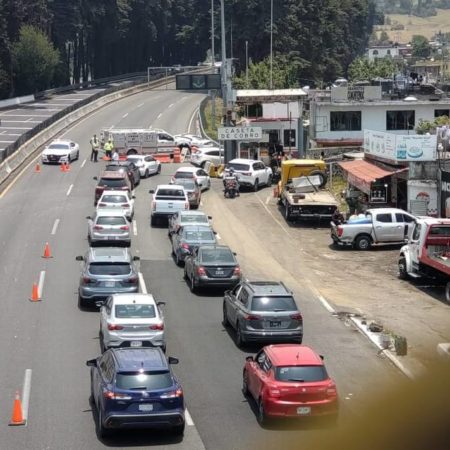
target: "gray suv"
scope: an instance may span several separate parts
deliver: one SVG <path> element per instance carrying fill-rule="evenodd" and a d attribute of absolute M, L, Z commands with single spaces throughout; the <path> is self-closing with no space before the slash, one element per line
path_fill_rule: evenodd
<path fill-rule="evenodd" d="M 81 272 L 78 294 L 78 301 L 79 307 L 95 306 L 97 301 L 104 301 L 111 295 L 118 293 L 134 293 L 138 292 L 139 286 L 138 271 L 134 261 L 140 260 L 138 256 L 132 257 L 128 248 L 112 247 L 99 247 L 89 249 L 85 256 L 77 256 L 76 260 L 83 262 Z"/>
<path fill-rule="evenodd" d="M 223 304 L 223 325 L 234 327 L 236 334 L 236 345 L 242 346 L 250 342 L 281 342 L 302 343 L 303 333 L 303 319 L 294 299 L 293 294 L 282 282 L 264 281 L 242 281 L 233 290 L 225 292 Z"/>

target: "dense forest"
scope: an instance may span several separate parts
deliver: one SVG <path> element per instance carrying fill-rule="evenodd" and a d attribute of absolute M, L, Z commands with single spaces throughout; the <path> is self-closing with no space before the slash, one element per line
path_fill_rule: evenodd
<path fill-rule="evenodd" d="M 0 98 L 32 92 L 89 78 L 98 78 L 144 70 L 149 66 L 182 64 L 193 65 L 205 60 L 210 49 L 211 0 L 0 0 Z M 330 80 L 345 73 L 352 60 L 364 51 L 374 23 L 381 21 L 375 7 L 375 0 L 274 0 L 274 17 L 273 40 L 275 56 L 288 64 L 295 62 L 295 76 L 315 80 Z M 245 42 L 248 41 L 249 56 L 254 63 L 264 60 L 269 54 L 270 30 L 270 0 L 225 0 L 225 8 L 227 39 L 227 53 L 235 58 L 238 72 L 245 66 Z M 214 0 L 216 58 L 220 58 L 220 0 Z"/>

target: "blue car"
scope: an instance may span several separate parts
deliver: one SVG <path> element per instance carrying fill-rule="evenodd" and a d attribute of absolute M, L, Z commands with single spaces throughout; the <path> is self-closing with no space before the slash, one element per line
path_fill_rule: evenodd
<path fill-rule="evenodd" d="M 100 438 L 107 437 L 113 429 L 138 428 L 169 428 L 177 435 L 183 435 L 185 426 L 185 408 L 183 391 L 176 377 L 173 373 L 170 365 L 178 363 L 178 359 L 171 357 L 167 358 L 160 348 L 127 348 L 125 349 L 110 349 L 101 356 L 86 363 L 91 369 L 91 402 L 95 405 L 98 416 L 97 433 Z"/>

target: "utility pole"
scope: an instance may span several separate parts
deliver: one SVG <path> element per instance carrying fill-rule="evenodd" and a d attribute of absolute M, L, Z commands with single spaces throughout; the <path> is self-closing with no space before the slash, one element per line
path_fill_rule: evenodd
<path fill-rule="evenodd" d="M 215 39 L 214 20 L 214 0 L 211 0 L 211 66 L 214 67 L 215 63 Z"/>
<path fill-rule="evenodd" d="M 271 13 L 270 22 L 270 90 L 274 89 L 273 88 L 273 0 L 271 0 L 270 15 Z"/>
<path fill-rule="evenodd" d="M 246 86 L 247 90 L 249 88 L 248 71 L 248 42 L 246 39 L 245 43 L 246 53 Z"/>

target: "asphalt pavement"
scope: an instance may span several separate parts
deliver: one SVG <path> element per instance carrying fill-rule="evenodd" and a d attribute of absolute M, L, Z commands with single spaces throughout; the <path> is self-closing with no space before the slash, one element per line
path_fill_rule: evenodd
<path fill-rule="evenodd" d="M 0 447 L 7 449 L 95 449 L 110 447 L 203 449 L 288 448 L 287 440 L 303 441 L 319 433 L 326 436 L 328 430 L 322 427 L 303 425 L 294 429 L 279 427 L 264 429 L 258 425 L 252 407 L 240 391 L 244 355 L 255 352 L 255 348 L 240 350 L 235 346 L 232 333 L 224 329 L 221 323 L 222 296 L 218 291 L 192 295 L 182 278 L 183 272 L 172 260 L 166 227 L 151 228 L 149 223 L 150 189 L 160 183 L 166 183 L 177 167 L 173 164 L 163 165 L 162 174 L 142 181 L 136 192 L 135 234 L 132 246 L 133 253 L 141 257 L 140 267 L 147 290 L 166 303 L 167 353 L 180 358 L 180 364 L 174 368 L 183 385 L 190 417 L 184 438 L 180 440 L 159 431 L 118 433 L 103 443 L 96 438 L 93 413 L 89 401 L 89 372 L 84 362 L 99 354 L 98 330 L 99 318 L 97 311 L 80 311 L 77 306 L 79 263 L 74 259 L 88 250 L 86 216 L 93 212 L 95 177 L 100 173 L 103 163 L 90 163 L 89 140 L 93 133 L 110 126 L 153 126 L 177 134 L 192 129 L 195 111 L 201 99 L 201 94 L 159 90 L 140 93 L 113 103 L 92 114 L 64 132 L 64 136 L 80 143 L 80 160 L 72 164 L 70 172 L 62 173 L 57 166 L 43 166 L 41 173 L 35 173 L 33 162 L 0 197 L 0 251 L 4 259 L 0 273 L 3 325 L 0 329 L 3 352 L 0 367 Z M 352 417 L 364 408 L 366 394 L 380 392 L 401 377 L 388 361 L 378 357 L 375 350 L 367 341 L 325 310 L 301 278 L 294 277 L 282 264 L 295 260 L 294 248 L 274 249 L 267 245 L 266 236 L 278 232 L 270 219 L 260 214 L 263 208 L 257 198 L 244 208 L 236 201 L 223 201 L 220 180 L 213 180 L 212 190 L 203 194 L 203 207 L 211 214 L 221 241 L 233 247 L 244 270 L 250 277 L 283 279 L 293 289 L 305 319 L 305 342 L 324 354 L 329 372 L 336 380 L 342 401 L 342 417 Z M 15 391 L 21 391 L 26 368 L 32 370 L 27 427 L 8 427 Z M 42 286 L 42 302 L 29 302 L 34 281 Z M 53 258 L 42 259 L 46 241 L 50 246 Z"/>

